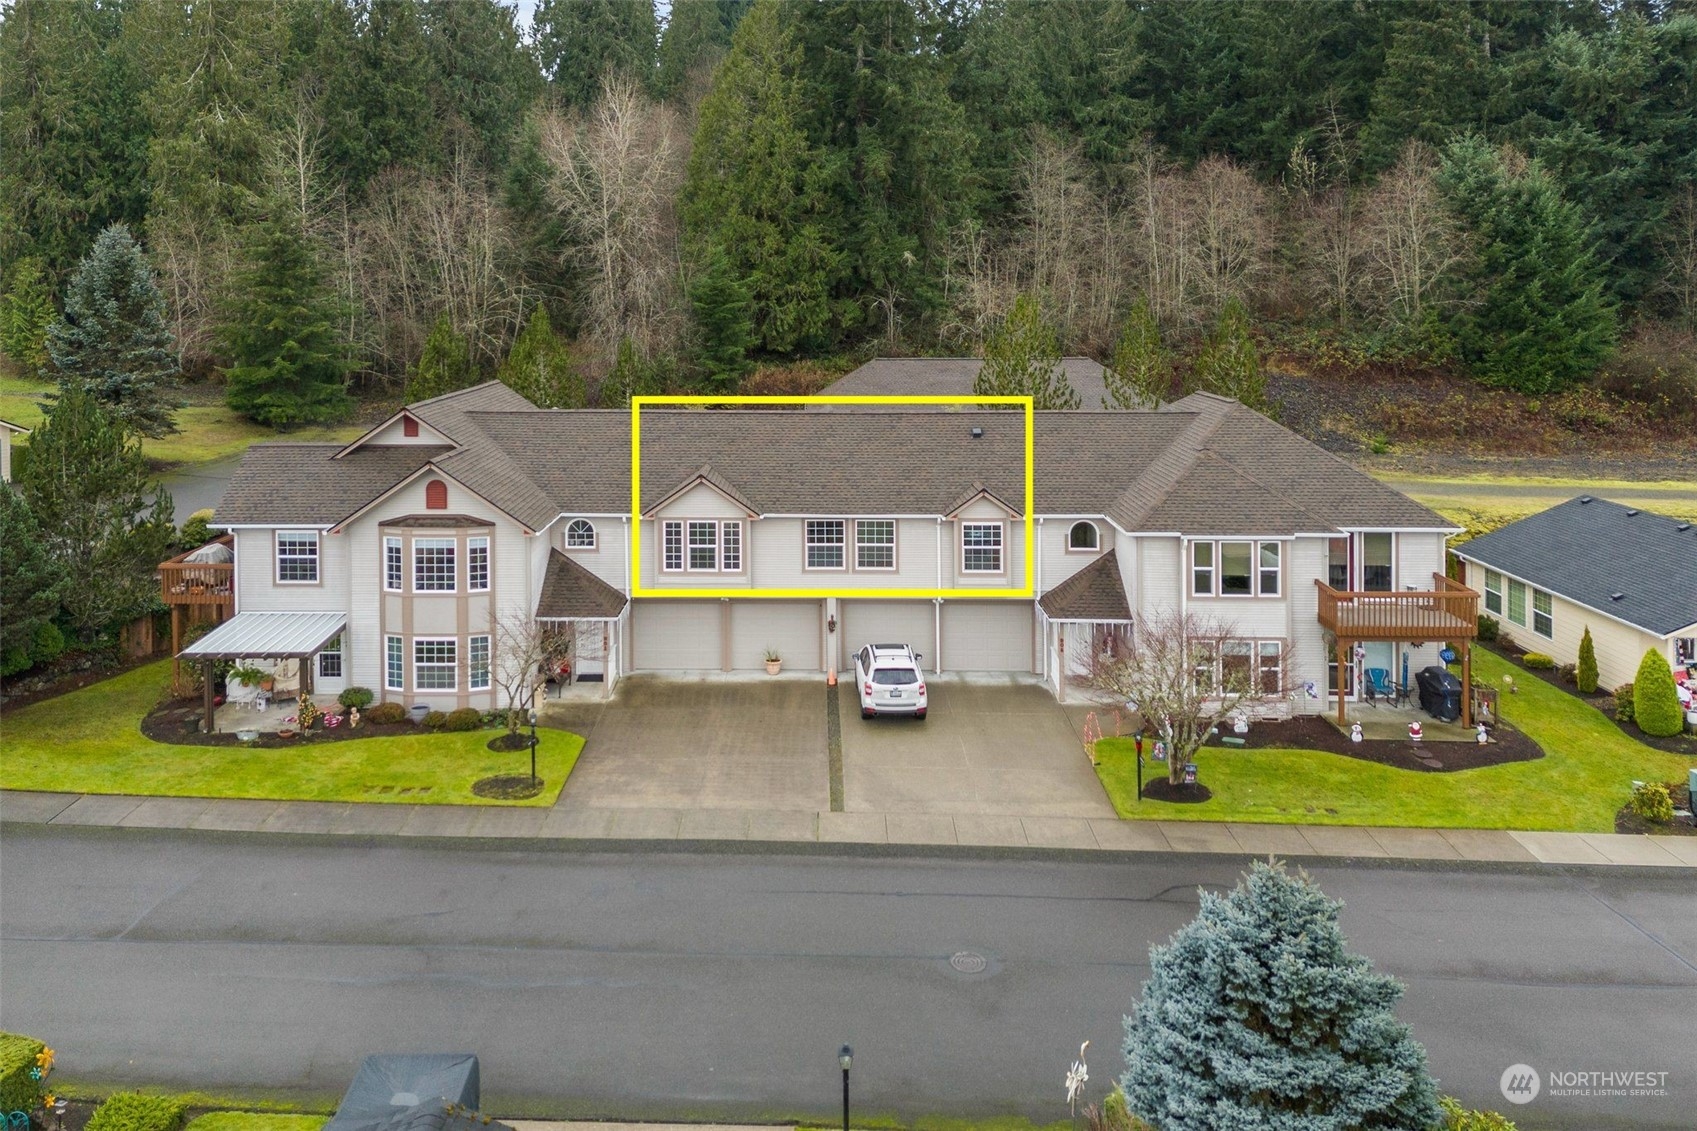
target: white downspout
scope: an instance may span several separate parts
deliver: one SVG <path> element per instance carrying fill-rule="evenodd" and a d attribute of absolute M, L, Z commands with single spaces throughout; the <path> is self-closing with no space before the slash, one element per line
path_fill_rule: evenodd
<path fill-rule="evenodd" d="M 942 602 L 940 597 L 934 600 L 934 641 L 933 674 L 942 674 L 941 655 L 941 636 L 940 613 Z M 944 519 L 939 515 L 936 524 L 936 588 L 942 591 L 943 569 L 943 556 L 941 532 Z"/>

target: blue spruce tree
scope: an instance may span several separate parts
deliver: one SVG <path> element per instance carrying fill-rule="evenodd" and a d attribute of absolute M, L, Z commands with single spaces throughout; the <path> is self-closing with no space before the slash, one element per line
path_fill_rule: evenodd
<path fill-rule="evenodd" d="M 1126 1019 L 1124 1092 L 1131 1112 L 1164 1131 L 1403 1131 L 1436 1126 L 1441 1114 L 1424 1049 L 1392 1012 L 1403 988 L 1392 976 L 1375 973 L 1366 958 L 1346 952 L 1338 921 L 1339 903 L 1326 897 L 1305 875 L 1290 876 L 1281 865 L 1256 863 L 1236 888 L 1224 897 L 1203 892 L 1197 917 L 1151 953 L 1152 972 L 1134 1016 Z"/>

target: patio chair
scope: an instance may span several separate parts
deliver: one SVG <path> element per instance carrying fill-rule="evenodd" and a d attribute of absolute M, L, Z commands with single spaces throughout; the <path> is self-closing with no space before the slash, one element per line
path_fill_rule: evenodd
<path fill-rule="evenodd" d="M 299 699 L 301 683 L 300 661 L 291 658 L 278 660 L 273 669 L 273 689 L 272 696 L 274 700 L 280 702 L 287 699 Z"/>
<path fill-rule="evenodd" d="M 1369 703 L 1377 706 L 1377 699 L 1382 698 L 1392 701 L 1394 706 L 1395 694 L 1388 669 L 1373 667 L 1365 670 L 1365 684 Z"/>

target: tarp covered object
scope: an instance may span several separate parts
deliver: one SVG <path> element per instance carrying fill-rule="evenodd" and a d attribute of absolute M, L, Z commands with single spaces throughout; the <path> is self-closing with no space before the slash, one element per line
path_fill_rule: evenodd
<path fill-rule="evenodd" d="M 479 1063 L 475 1055 L 467 1053 L 440 1054 L 386 1054 L 366 1056 L 326 1131 L 436 1131 L 420 1124 L 443 1125 L 438 1121 L 450 1106 L 475 1111 L 480 1103 Z"/>

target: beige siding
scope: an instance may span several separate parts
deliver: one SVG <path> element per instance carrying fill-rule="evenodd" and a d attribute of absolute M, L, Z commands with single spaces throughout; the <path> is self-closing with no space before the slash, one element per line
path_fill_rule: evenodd
<path fill-rule="evenodd" d="M 1093 552 L 1068 551 L 1069 532 L 1078 520 L 1060 519 L 1047 519 L 1038 526 L 1039 582 L 1044 592 L 1054 588 L 1069 577 L 1115 547 L 1113 527 L 1104 519 L 1092 519 L 1098 533 L 1098 550 Z"/>
<path fill-rule="evenodd" d="M 381 446 L 434 445 L 438 446 L 453 443 L 446 436 L 433 430 L 421 420 L 418 423 L 419 436 L 409 437 L 405 435 L 404 422 L 397 419 L 368 438 L 364 443 Z"/>
<path fill-rule="evenodd" d="M 1317 689 L 1325 687 L 1328 658 L 1318 619 L 1318 591 L 1314 581 L 1325 578 L 1328 558 L 1328 540 L 1323 538 L 1295 539 L 1287 545 L 1286 577 L 1288 620 L 1288 647 L 1285 659 L 1287 681 L 1299 685 L 1312 681 Z M 1305 710 L 1304 701 L 1298 701 L 1298 710 Z"/>
<path fill-rule="evenodd" d="M 1177 538 L 1161 537 L 1141 537 L 1136 540 L 1138 567 L 1138 599 L 1133 609 L 1141 618 L 1176 613 L 1181 606 L 1181 582 L 1180 543 Z"/>
<path fill-rule="evenodd" d="M 699 484 L 669 502 L 656 514 L 660 518 L 731 518 L 746 517 L 745 510 L 718 491 L 704 484 Z"/>
<path fill-rule="evenodd" d="M 11 458 L 12 436 L 10 429 L 0 426 L 0 482 L 7 482 L 11 480 Z"/>
<path fill-rule="evenodd" d="M 614 588 L 624 592 L 630 591 L 626 575 L 629 550 L 627 543 L 629 523 L 620 517 L 600 516 L 580 516 L 593 525 L 596 537 L 595 548 L 567 548 L 565 544 L 566 527 L 578 516 L 568 516 L 558 521 L 548 530 L 545 548 L 560 549 L 568 557 Z M 547 557 L 545 552 L 532 564 L 538 595 Z"/>
<path fill-rule="evenodd" d="M 319 531 L 319 580 L 316 584 L 298 583 L 278 583 L 276 579 L 275 529 L 249 529 L 236 530 L 237 584 L 237 611 L 345 611 L 349 606 L 348 581 L 350 554 L 348 537 Z M 303 530 L 308 527 L 290 527 L 282 529 Z"/>
<path fill-rule="evenodd" d="M 798 671 L 819 670 L 822 662 L 821 636 L 823 616 L 821 601 L 746 600 L 731 602 L 730 667 L 735 670 L 759 670 L 764 668 L 764 652 L 771 648 L 778 653 L 785 670 Z"/>
<path fill-rule="evenodd" d="M 939 522 L 930 518 L 896 519 L 896 571 L 856 569 L 854 517 L 820 516 L 845 520 L 845 569 L 835 570 L 809 570 L 805 568 L 805 520 L 800 518 L 765 518 L 751 524 L 751 562 L 754 587 L 766 589 L 781 588 L 836 589 L 842 592 L 899 588 L 936 588 L 938 584 L 937 558 L 939 543 Z M 941 526 L 944 553 L 954 527 L 944 522 Z"/>
<path fill-rule="evenodd" d="M 1645 651 L 1667 647 L 1665 642 L 1649 633 L 1622 623 L 1556 595 L 1552 595 L 1552 637 L 1543 637 L 1531 628 L 1532 598 L 1530 585 L 1527 600 L 1528 625 L 1522 626 L 1508 620 L 1505 578 L 1503 614 L 1490 614 L 1500 622 L 1502 630 L 1524 651 L 1540 651 L 1551 655 L 1558 664 L 1577 663 L 1579 644 L 1586 627 L 1590 629 L 1598 664 L 1599 686 L 1607 690 L 1633 680 Z M 1484 569 L 1475 562 L 1467 564 L 1469 586 L 1484 594 Z"/>
<path fill-rule="evenodd" d="M 1020 587 L 1024 585 L 1024 524 L 1018 517 L 1010 517 L 1004 509 L 987 499 L 979 499 L 962 510 L 957 521 L 944 524 L 944 542 L 951 559 L 944 571 L 944 586 L 964 588 L 999 588 Z M 968 521 L 998 521 L 1003 523 L 1004 572 L 998 574 L 965 573 L 962 569 L 962 523 Z"/>

